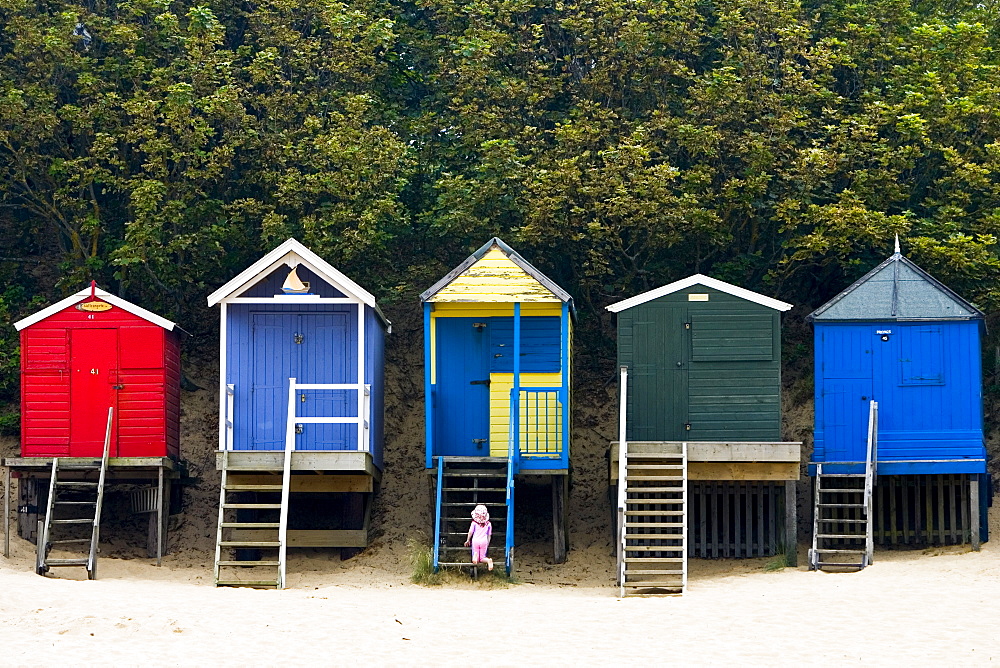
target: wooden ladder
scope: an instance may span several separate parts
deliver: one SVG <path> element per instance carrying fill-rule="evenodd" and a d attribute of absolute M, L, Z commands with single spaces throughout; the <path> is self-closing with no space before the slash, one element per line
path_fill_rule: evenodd
<path fill-rule="evenodd" d="M 809 566 L 812 570 L 860 571 L 873 563 L 873 504 L 874 488 L 877 477 L 878 402 L 870 401 L 866 458 L 865 462 L 829 462 L 816 464 L 813 537 L 812 546 L 809 552 Z M 864 473 L 849 471 L 864 463 Z M 833 471 L 824 471 L 824 466 L 833 467 Z"/>
<path fill-rule="evenodd" d="M 290 482 L 289 469 L 290 453 L 284 451 L 282 466 L 272 469 L 234 467 L 229 463 L 230 450 L 223 450 L 214 574 L 215 586 L 224 586 L 284 589 L 286 581 L 287 514 Z"/>
<path fill-rule="evenodd" d="M 620 468 L 619 575 L 620 595 L 673 595 L 685 593 L 687 577 L 687 443 L 630 445 L 621 440 L 619 464 Z"/>
<path fill-rule="evenodd" d="M 61 462 L 59 457 L 53 458 L 46 514 L 38 533 L 36 559 L 36 572 L 42 576 L 54 567 L 84 566 L 90 580 L 96 579 L 99 534 L 114 409 L 109 407 L 103 453 L 100 460 Z M 64 549 L 87 545 L 87 555 L 64 558 L 51 558 L 49 554 L 53 548 Z M 89 527 L 89 535 L 81 535 L 80 527 Z M 60 479 L 61 473 L 73 479 Z"/>
<path fill-rule="evenodd" d="M 471 511 L 478 504 L 484 504 L 489 511 L 493 532 L 488 554 L 496 563 L 497 568 L 503 562 L 510 568 L 510 556 L 507 538 L 509 530 L 508 520 L 512 515 L 512 497 L 508 500 L 508 460 L 504 458 L 442 457 L 438 459 L 438 484 L 436 500 L 434 567 L 465 567 L 471 564 L 471 548 L 463 546 L 471 523 Z M 498 558 L 502 552 L 503 559 Z"/>

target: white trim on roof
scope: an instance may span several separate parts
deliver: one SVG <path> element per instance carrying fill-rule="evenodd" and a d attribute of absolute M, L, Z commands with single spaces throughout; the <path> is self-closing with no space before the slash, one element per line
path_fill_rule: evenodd
<path fill-rule="evenodd" d="M 295 239 L 289 238 L 217 290 L 208 297 L 208 305 L 213 306 L 228 298 L 239 296 L 253 285 L 260 278 L 269 274 L 282 263 L 293 266 L 299 261 L 346 295 L 375 308 L 375 297 Z"/>
<path fill-rule="evenodd" d="M 171 332 L 177 324 L 142 308 L 130 302 L 98 288 L 93 294 L 107 302 L 163 328 Z M 42 310 L 13 324 L 18 332 L 19 331 L 84 300 L 91 296 L 91 289 L 87 288 Z"/>
<path fill-rule="evenodd" d="M 702 285 L 782 312 L 791 309 L 793 305 L 751 291 L 701 274 L 696 274 L 667 285 L 646 292 L 608 306 L 607 310 L 616 313 L 695 285 Z"/>

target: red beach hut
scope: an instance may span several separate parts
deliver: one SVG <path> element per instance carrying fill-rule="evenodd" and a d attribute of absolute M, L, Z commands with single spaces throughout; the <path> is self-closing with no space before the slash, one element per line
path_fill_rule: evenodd
<path fill-rule="evenodd" d="M 87 288 L 16 323 L 21 346 L 22 457 L 100 457 L 103 450 L 109 407 L 114 409 L 110 451 L 110 457 L 179 457 L 179 395 L 180 379 L 179 328 L 172 322 L 92 285 Z"/>

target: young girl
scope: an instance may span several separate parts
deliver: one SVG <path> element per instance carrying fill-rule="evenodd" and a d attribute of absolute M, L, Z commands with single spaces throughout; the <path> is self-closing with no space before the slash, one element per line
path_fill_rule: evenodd
<path fill-rule="evenodd" d="M 476 506 L 472 512 L 472 522 L 464 546 L 472 548 L 472 564 L 477 565 L 482 561 L 486 562 L 490 571 L 494 568 L 493 560 L 486 555 L 492 533 L 492 526 L 489 520 L 489 514 L 487 508 L 481 504 Z"/>

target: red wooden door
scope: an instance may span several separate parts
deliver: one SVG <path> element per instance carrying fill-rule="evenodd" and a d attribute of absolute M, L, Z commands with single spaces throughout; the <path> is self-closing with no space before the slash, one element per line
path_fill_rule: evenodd
<path fill-rule="evenodd" d="M 115 390 L 113 386 L 117 381 L 118 362 L 117 329 L 73 329 L 71 333 L 71 428 L 70 457 L 102 456 L 109 407 L 115 406 Z M 110 456 L 117 456 L 117 446 L 113 427 Z"/>

